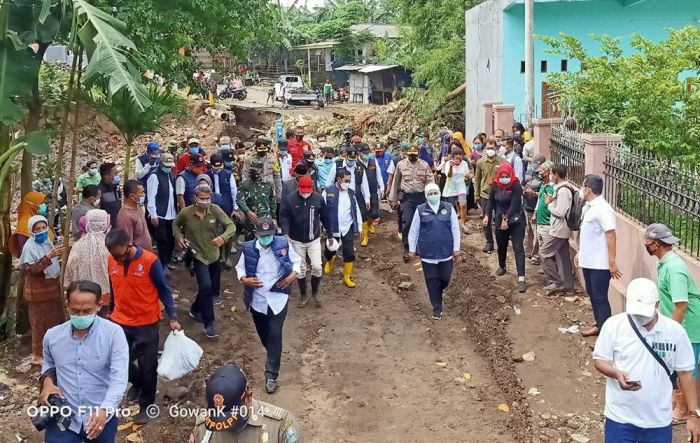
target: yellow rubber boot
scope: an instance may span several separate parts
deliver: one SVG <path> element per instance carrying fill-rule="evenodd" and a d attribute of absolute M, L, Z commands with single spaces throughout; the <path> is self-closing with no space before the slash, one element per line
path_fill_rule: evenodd
<path fill-rule="evenodd" d="M 374 234 L 376 231 L 374 221 L 373 219 L 369 219 L 368 222 L 368 228 L 369 233 Z"/>
<path fill-rule="evenodd" d="M 367 221 L 363 222 L 363 226 L 361 244 L 364 247 L 368 245 L 369 235 L 369 228 L 368 226 L 369 224 Z"/>
<path fill-rule="evenodd" d="M 333 269 L 336 258 L 335 254 L 329 261 L 328 259 L 324 267 L 324 272 L 327 274 L 331 274 Z"/>
<path fill-rule="evenodd" d="M 354 264 L 352 263 L 354 262 L 346 262 L 345 264 L 344 262 L 343 273 L 343 281 L 346 286 L 350 288 L 352 288 L 356 287 L 356 283 L 355 282 L 351 280 L 351 276 Z"/>

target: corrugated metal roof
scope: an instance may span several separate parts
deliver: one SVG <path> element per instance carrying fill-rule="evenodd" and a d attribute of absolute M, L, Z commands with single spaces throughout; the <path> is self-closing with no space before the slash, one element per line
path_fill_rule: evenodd
<path fill-rule="evenodd" d="M 358 71 L 368 66 L 366 65 L 359 65 L 347 64 L 349 65 L 345 65 L 335 68 L 336 71 Z"/>
<path fill-rule="evenodd" d="M 386 70 L 395 68 L 399 66 L 400 65 L 367 65 L 367 66 L 359 70 L 359 72 L 364 73 L 371 73 Z"/>
<path fill-rule="evenodd" d="M 337 46 L 340 42 L 333 40 L 327 40 L 329 41 L 324 41 L 311 43 L 297 46 L 292 49 L 302 50 L 311 49 L 320 49 L 331 48 Z"/>

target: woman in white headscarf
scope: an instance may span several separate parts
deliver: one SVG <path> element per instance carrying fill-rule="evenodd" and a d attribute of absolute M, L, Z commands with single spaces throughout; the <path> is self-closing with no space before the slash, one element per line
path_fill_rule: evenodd
<path fill-rule="evenodd" d="M 27 226 L 30 237 L 25 244 L 20 257 L 19 264 L 24 276 L 24 287 L 23 296 L 27 300 L 29 309 L 29 317 L 32 333 L 32 363 L 41 364 L 43 360 L 43 336 L 48 329 L 64 322 L 65 318 L 60 281 L 60 266 L 58 258 L 63 252 L 63 246 L 54 246 L 49 238 L 48 224 L 46 218 L 40 215 L 35 215 L 30 218 Z"/>
<path fill-rule="evenodd" d="M 105 310 L 109 305 L 109 278 L 107 270 L 107 264 L 109 253 L 105 245 L 106 234 L 111 227 L 109 214 L 105 211 L 100 209 L 94 209 L 88 211 L 84 217 L 85 222 L 85 233 L 73 246 L 70 252 L 66 266 L 64 278 L 64 287 L 70 285 L 73 281 L 86 280 L 94 282 L 100 285 L 103 294 L 102 305 Z"/>

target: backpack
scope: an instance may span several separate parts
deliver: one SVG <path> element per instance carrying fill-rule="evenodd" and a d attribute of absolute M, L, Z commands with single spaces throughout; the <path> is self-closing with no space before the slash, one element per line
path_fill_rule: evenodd
<path fill-rule="evenodd" d="M 579 193 L 569 186 L 563 186 L 571 192 L 572 196 L 572 202 L 571 207 L 569 211 L 566 216 L 566 223 L 569 229 L 573 231 L 579 231 L 581 225 L 584 205 L 586 204 L 585 200 L 581 198 Z"/>

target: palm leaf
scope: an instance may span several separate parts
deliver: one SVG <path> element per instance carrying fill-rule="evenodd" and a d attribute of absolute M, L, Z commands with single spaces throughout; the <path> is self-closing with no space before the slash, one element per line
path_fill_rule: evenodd
<path fill-rule="evenodd" d="M 140 75 L 135 63 L 138 53 L 133 42 L 122 33 L 126 30 L 126 25 L 121 21 L 92 5 L 86 0 L 73 0 L 73 14 L 78 17 L 78 38 L 87 52 L 89 61 L 82 78 L 87 86 L 101 82 L 105 85 L 108 95 L 114 95 L 123 91 L 134 104 L 137 110 L 142 112 L 151 105 L 145 88 L 140 82 Z"/>

